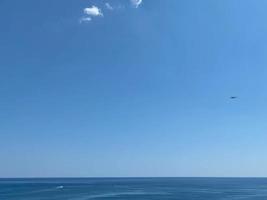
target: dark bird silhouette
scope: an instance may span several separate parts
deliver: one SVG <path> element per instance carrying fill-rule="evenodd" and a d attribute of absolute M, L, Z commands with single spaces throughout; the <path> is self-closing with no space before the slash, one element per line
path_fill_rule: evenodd
<path fill-rule="evenodd" d="M 230 99 L 237 99 L 237 97 L 235 96 L 231 96 Z"/>

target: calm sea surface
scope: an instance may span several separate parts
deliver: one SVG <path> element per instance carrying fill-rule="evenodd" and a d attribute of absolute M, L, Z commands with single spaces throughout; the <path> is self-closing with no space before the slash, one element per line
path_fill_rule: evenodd
<path fill-rule="evenodd" d="M 94 199 L 133 200 L 169 200 L 173 199 L 178 200 L 267 200 L 267 179 L 247 178 L 162 178 L 131 178 L 89 179 L 80 179 L 0 179 L 0 200 L 87 200 Z"/>

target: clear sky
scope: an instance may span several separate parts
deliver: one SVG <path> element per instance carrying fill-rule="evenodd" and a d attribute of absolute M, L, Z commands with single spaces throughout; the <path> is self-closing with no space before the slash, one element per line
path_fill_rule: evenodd
<path fill-rule="evenodd" d="M 22 1 L 0 0 L 0 177 L 111 176 L 267 176 L 267 122 L 267 0 L 145 0 L 141 1 L 121 0 L 28 0 Z M 232 101 L 229 96 L 238 96 Z"/>

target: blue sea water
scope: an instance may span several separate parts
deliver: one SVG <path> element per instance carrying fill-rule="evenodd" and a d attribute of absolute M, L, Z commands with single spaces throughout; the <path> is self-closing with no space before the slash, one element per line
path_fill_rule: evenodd
<path fill-rule="evenodd" d="M 261 178 L 102 178 L 98 179 L 94 178 L 77 178 L 69 179 L 0 179 L 0 200 L 89 200 L 94 199 L 99 200 L 103 199 L 122 200 L 204 200 L 267 200 L 267 179 Z"/>

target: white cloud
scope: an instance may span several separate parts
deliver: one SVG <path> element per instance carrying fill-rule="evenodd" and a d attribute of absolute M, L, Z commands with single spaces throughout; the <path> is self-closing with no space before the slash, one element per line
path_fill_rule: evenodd
<path fill-rule="evenodd" d="M 83 17 L 80 19 L 80 23 L 87 22 L 89 22 L 93 19 L 90 17 Z"/>
<path fill-rule="evenodd" d="M 94 17 L 99 16 L 103 16 L 103 14 L 100 8 L 99 8 L 95 6 L 91 6 L 93 7 L 89 7 L 84 9 L 84 13 L 90 16 L 96 16 Z"/>
<path fill-rule="evenodd" d="M 87 7 L 83 9 L 84 14 L 85 15 L 81 17 L 79 21 L 81 23 L 87 23 L 93 20 L 94 17 L 103 17 L 104 15 L 101 9 L 102 8 L 104 9 L 104 8 L 109 10 L 112 11 L 118 10 L 125 9 L 125 6 L 120 4 L 115 6 L 111 4 L 108 2 L 107 1 L 104 5 L 105 7 L 98 7 L 93 5 L 89 7 Z M 132 5 L 135 8 L 137 8 L 142 4 L 143 0 L 128 0 Z"/>
<path fill-rule="evenodd" d="M 130 0 L 132 4 L 135 8 L 138 8 L 142 2 L 142 0 Z"/>
<path fill-rule="evenodd" d="M 105 3 L 106 8 L 110 10 L 113 10 L 114 9 L 109 3 Z"/>

